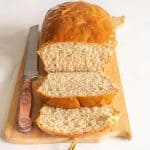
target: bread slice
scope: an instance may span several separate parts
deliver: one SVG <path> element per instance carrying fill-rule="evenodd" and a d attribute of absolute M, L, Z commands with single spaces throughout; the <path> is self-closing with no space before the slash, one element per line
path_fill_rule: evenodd
<path fill-rule="evenodd" d="M 119 113 L 114 109 L 110 106 L 104 105 L 106 106 L 100 107 L 95 107 L 87 108 L 89 107 L 84 107 L 73 109 L 68 109 L 56 108 L 47 106 L 43 106 L 40 111 L 40 114 L 36 121 L 36 122 L 38 126 L 41 130 L 50 134 L 51 135 L 69 137 L 75 137 L 82 136 L 99 132 L 103 132 L 109 130 L 113 129 L 112 128 L 118 120 L 119 118 Z"/>
<path fill-rule="evenodd" d="M 102 106 L 108 104 L 112 102 L 113 98 L 117 91 L 117 87 L 112 82 L 109 78 L 100 73 L 94 72 L 72 72 L 68 73 L 63 72 L 59 73 L 48 73 L 47 77 L 40 87 L 38 89 L 38 94 L 39 92 L 42 98 L 40 99 L 46 104 L 50 106 L 56 107 L 67 108 L 78 108 L 82 106 L 85 107 Z"/>
<path fill-rule="evenodd" d="M 80 72 L 92 71 L 94 72 L 102 70 L 103 68 L 108 62 L 112 56 L 114 47 L 114 43 L 111 42 L 103 44 L 103 45 L 92 44 L 72 42 L 62 42 L 60 43 L 50 44 L 46 46 L 41 50 L 38 52 L 44 63 L 45 69 L 48 72 L 69 72 L 82 71 Z"/>
<path fill-rule="evenodd" d="M 56 7 L 49 10 L 46 15 L 42 26 L 40 44 L 40 48 L 38 52 L 39 55 L 42 60 L 44 65 L 47 72 L 71 72 L 78 71 L 76 72 L 83 71 L 99 71 L 103 70 L 104 66 L 108 63 L 112 55 L 116 45 L 115 30 L 116 26 L 115 26 L 112 18 L 105 10 L 100 7 L 96 5 L 84 2 L 81 2 L 69 2 L 61 4 Z"/>

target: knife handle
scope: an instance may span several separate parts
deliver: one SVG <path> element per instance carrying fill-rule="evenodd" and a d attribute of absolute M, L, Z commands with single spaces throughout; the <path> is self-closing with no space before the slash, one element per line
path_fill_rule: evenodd
<path fill-rule="evenodd" d="M 32 127 L 32 123 L 30 115 L 31 111 L 31 107 L 32 95 L 32 81 L 28 79 L 25 79 L 23 83 L 22 89 L 20 97 L 19 113 L 18 122 L 19 130 L 22 132 L 28 132 L 30 131 Z"/>

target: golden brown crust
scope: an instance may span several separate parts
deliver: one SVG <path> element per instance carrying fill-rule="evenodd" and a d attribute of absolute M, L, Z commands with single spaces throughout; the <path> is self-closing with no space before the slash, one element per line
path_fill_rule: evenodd
<path fill-rule="evenodd" d="M 115 90 L 112 92 L 100 95 L 94 96 L 75 96 L 57 97 L 53 97 L 45 95 L 44 95 L 38 91 L 39 94 L 43 103 L 50 106 L 55 107 L 64 108 L 68 109 L 71 108 L 88 107 L 98 106 L 102 106 L 112 103 L 113 98 L 115 95 L 117 91 L 118 90 Z"/>
<path fill-rule="evenodd" d="M 42 26 L 40 45 L 42 46 L 43 44 L 46 45 L 49 43 L 64 42 L 74 42 L 91 43 L 95 43 L 100 44 L 106 42 L 115 38 L 114 29 L 112 18 L 105 10 L 100 7 L 96 5 L 84 2 L 79 1 L 77 2 L 68 2 L 61 4 L 54 8 L 49 10 L 46 15 Z"/>

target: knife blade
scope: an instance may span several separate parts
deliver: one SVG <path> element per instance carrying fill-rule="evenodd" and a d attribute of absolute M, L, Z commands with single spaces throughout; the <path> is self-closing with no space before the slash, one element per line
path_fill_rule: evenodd
<path fill-rule="evenodd" d="M 38 38 L 39 40 L 38 34 L 39 36 L 38 29 L 38 25 L 36 25 L 31 27 L 29 32 L 28 37 L 26 49 L 25 67 L 24 72 L 24 79 L 23 83 L 20 97 L 19 110 L 18 122 L 19 130 L 22 132 L 28 132 L 31 130 L 32 126 L 32 121 L 30 116 L 31 112 L 32 102 L 32 80 L 37 77 L 38 77 L 38 68 L 37 70 L 38 62 L 37 50 L 38 48 Z"/>

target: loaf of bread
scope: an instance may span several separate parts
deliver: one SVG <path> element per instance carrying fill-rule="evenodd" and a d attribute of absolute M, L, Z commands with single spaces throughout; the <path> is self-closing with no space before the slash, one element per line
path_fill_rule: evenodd
<path fill-rule="evenodd" d="M 36 122 L 38 126 L 41 130 L 50 134 L 51 135 L 59 136 L 70 137 L 72 138 L 81 136 L 88 135 L 102 131 L 110 131 L 114 125 L 115 125 L 119 118 L 119 115 L 117 111 L 110 106 L 105 105 L 107 106 L 99 107 L 91 107 L 93 108 L 84 107 L 73 109 L 66 109 L 43 106 L 41 109 L 40 114 L 36 121 Z"/>
<path fill-rule="evenodd" d="M 89 71 L 101 71 L 110 59 L 113 53 L 114 47 L 115 49 L 116 43 L 115 33 L 116 23 L 114 26 L 114 20 L 105 10 L 98 6 L 93 4 L 77 1 L 79 2 L 67 2 L 60 5 L 48 11 L 45 18 L 42 26 L 40 44 L 40 48 L 38 52 L 39 55 L 42 60 L 44 65 L 47 72 L 69 72 L 80 71 L 84 72 Z"/>
<path fill-rule="evenodd" d="M 39 86 L 38 93 L 42 96 L 41 100 L 46 104 L 50 106 L 56 107 L 67 108 L 77 108 L 83 106 L 83 107 L 102 106 L 111 103 L 114 95 L 115 95 L 117 91 L 117 87 L 116 86 L 109 78 L 105 76 L 101 73 L 93 72 L 73 72 L 65 73 L 67 72 L 62 72 L 60 73 L 48 73 L 47 77 L 40 87 Z"/>
<path fill-rule="evenodd" d="M 38 88 L 38 92 L 42 98 L 40 99 L 48 106 L 43 106 L 36 122 L 40 129 L 52 135 L 71 137 L 81 136 L 98 132 L 109 130 L 110 131 L 119 118 L 119 112 L 107 104 L 111 103 L 118 89 L 114 83 L 109 78 L 102 73 L 105 66 L 111 58 L 116 45 L 115 28 L 123 22 L 124 18 L 122 17 L 119 18 L 110 16 L 105 10 L 98 6 L 84 2 L 76 1 L 78 2 L 66 2 L 48 11 L 43 23 L 42 28 L 40 42 L 40 47 L 38 53 L 44 65 L 45 70 L 48 74 L 42 85 Z"/>

